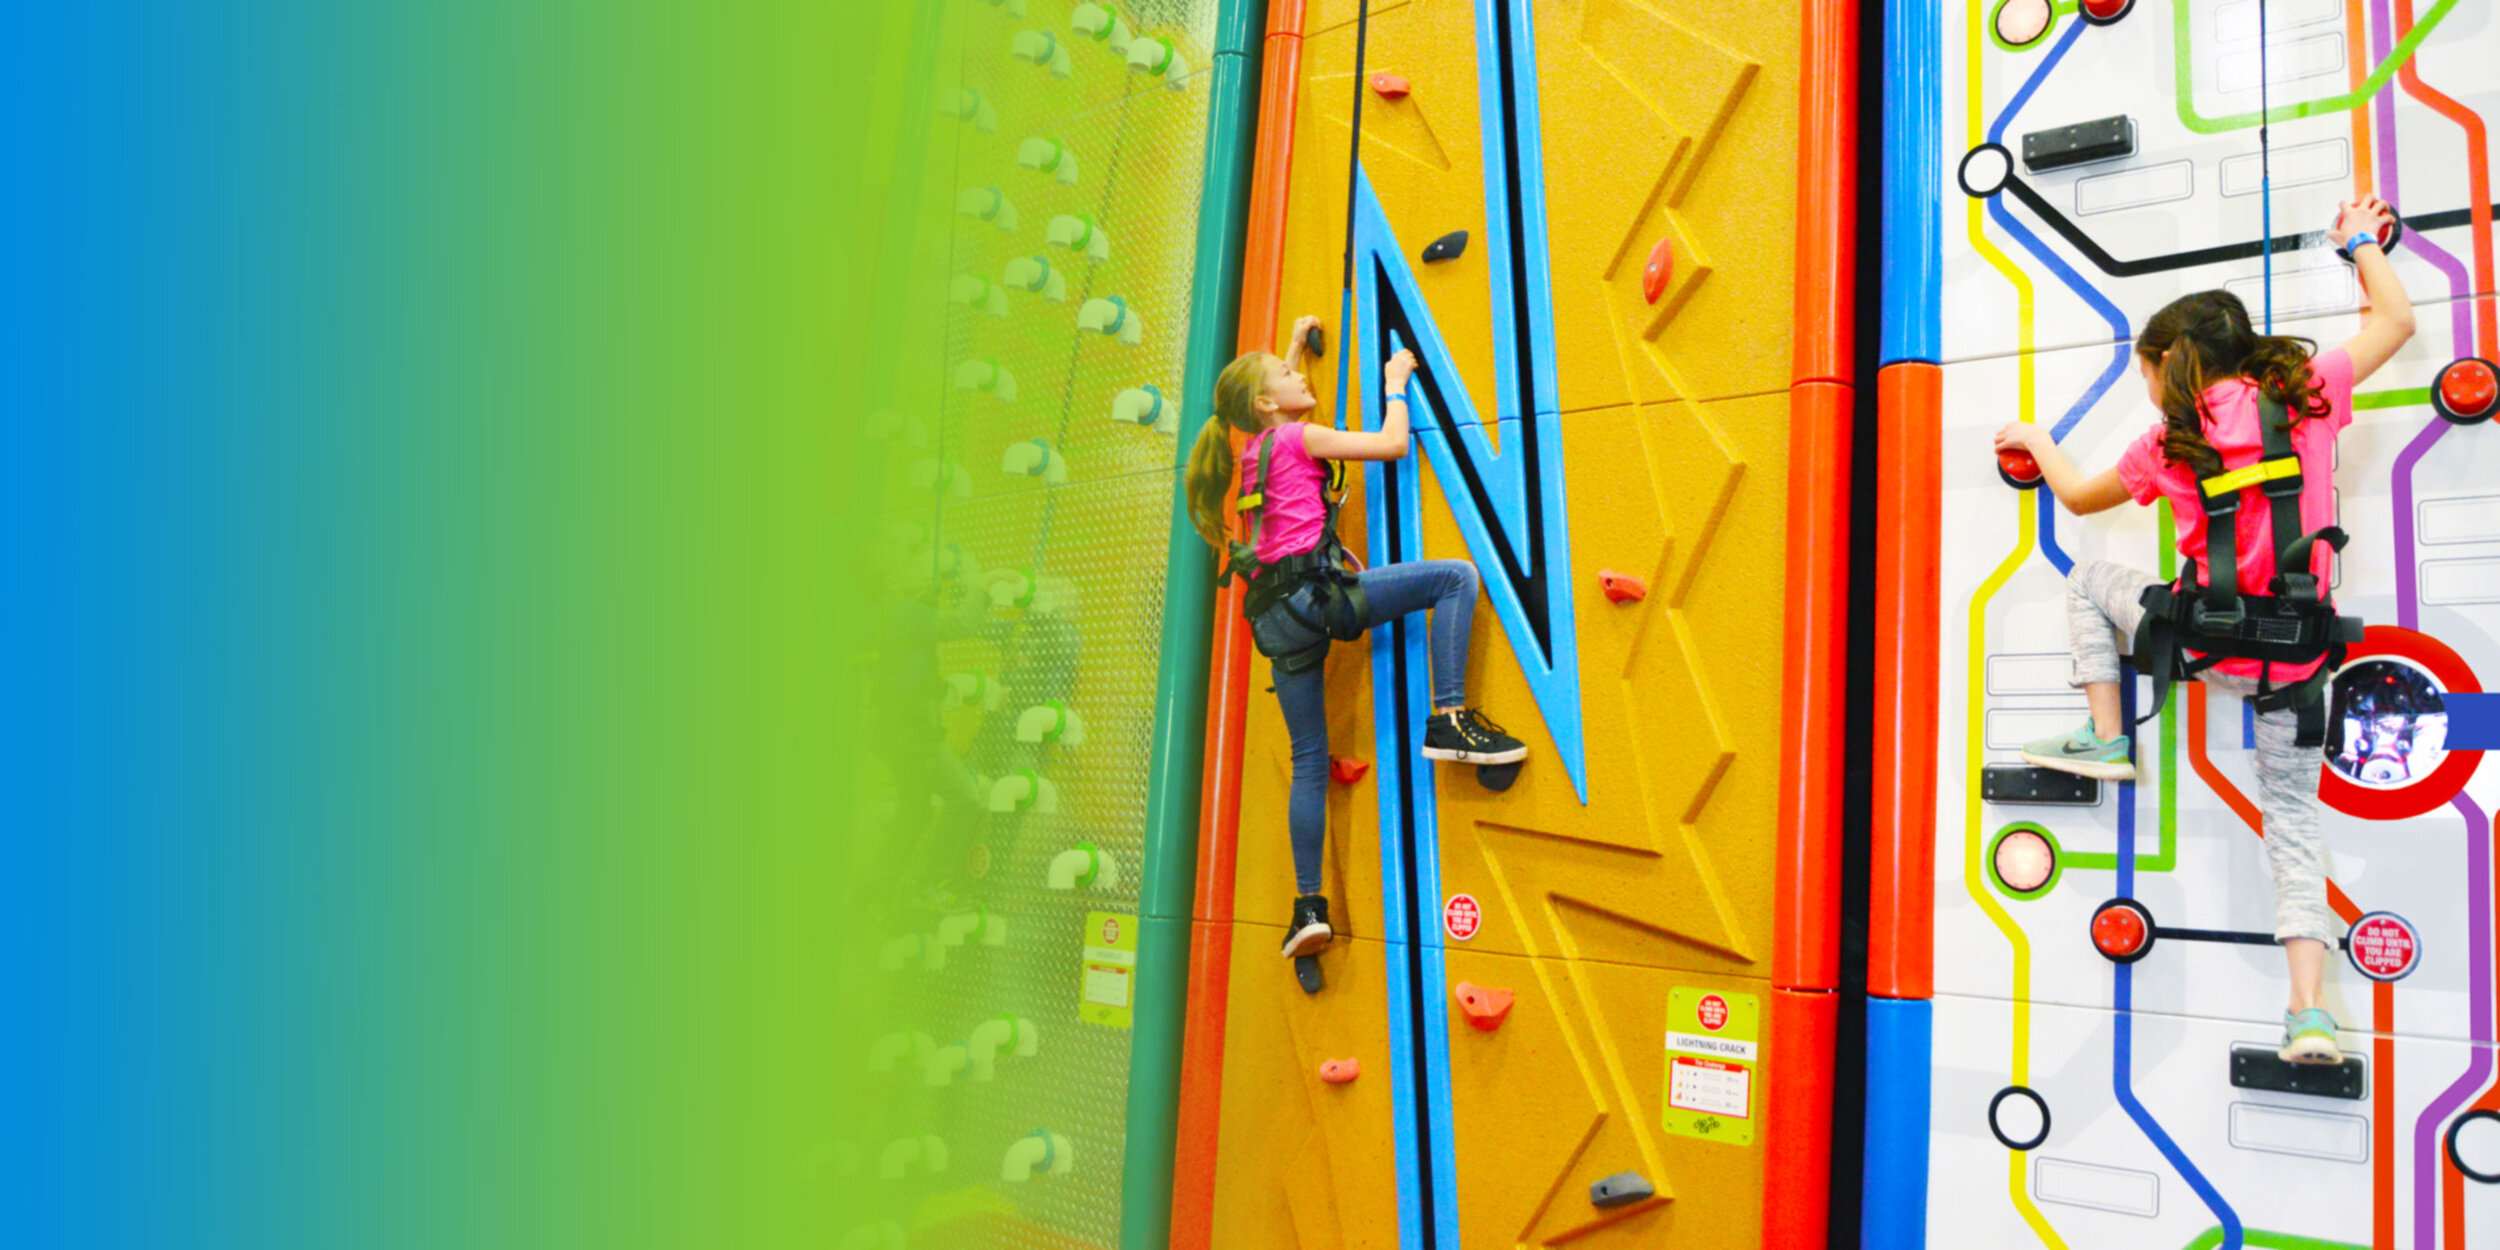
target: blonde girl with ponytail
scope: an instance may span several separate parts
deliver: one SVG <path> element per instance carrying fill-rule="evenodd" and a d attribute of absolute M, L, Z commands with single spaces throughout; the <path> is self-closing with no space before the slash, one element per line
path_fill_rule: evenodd
<path fill-rule="evenodd" d="M 2241 299 L 2222 289 L 2191 294 L 2169 304 L 2147 322 L 2135 343 L 2139 369 L 2160 418 L 2122 452 L 2115 466 L 2087 479 L 2071 465 L 2042 426 L 2018 421 L 1997 431 L 1996 449 L 2029 451 L 2059 502 L 2078 516 L 2168 498 L 2178 527 L 2178 553 L 2205 577 L 2235 576 L 2242 594 L 2267 594 L 2276 573 L 2270 509 L 2252 486 L 2243 494 L 2235 520 L 2236 570 L 2211 570 L 2199 476 L 2252 465 L 2263 457 L 2264 399 L 2280 404 L 2301 469 L 2300 523 L 2305 534 L 2334 524 L 2335 439 L 2352 420 L 2353 388 L 2384 365 L 2415 331 L 2411 304 L 2377 240 L 2393 216 L 2382 200 L 2366 197 L 2342 205 L 2332 238 L 2357 269 L 2369 306 L 2358 334 L 2322 354 L 2309 339 L 2260 334 Z M 2321 1002 L 2325 956 L 2343 932 L 2325 895 L 2325 851 L 2315 806 L 2324 754 L 2297 746 L 2297 711 L 2286 707 L 2257 714 L 2259 800 L 2277 902 L 2276 938 L 2286 951 L 2291 986 L 2280 1058 L 2292 1063 L 2339 1064 L 2338 1026 Z M 2067 604 L 2077 686 L 2086 692 L 2091 719 L 2070 735 L 2027 743 L 2021 757 L 2032 765 L 2106 779 L 2129 780 L 2136 775 L 2120 695 L 2120 653 L 2137 632 L 2145 589 L 2162 583 L 2150 573 L 2103 561 L 2081 561 L 2069 575 Z M 2198 678 L 2209 687 L 2244 696 L 2259 693 L 2261 679 L 2281 684 L 2309 679 L 2326 660 L 2300 664 L 2223 658 Z M 2332 549 L 2323 541 L 2314 547 L 2311 569 L 2320 586 L 2331 586 Z"/>
<path fill-rule="evenodd" d="M 1287 958 L 1314 954 L 1333 937 L 1322 880 L 1329 753 L 1324 663 L 1332 633 L 1341 638 L 1412 613 L 1429 611 L 1433 700 L 1420 753 L 1427 758 L 1484 764 L 1521 760 L 1527 748 L 1465 702 L 1464 677 L 1479 579 L 1474 564 L 1463 560 L 1410 561 L 1359 571 L 1344 569 L 1326 498 L 1329 461 L 1392 461 L 1406 456 L 1409 444 L 1408 387 L 1418 365 L 1411 352 L 1397 351 L 1383 364 L 1381 429 L 1348 431 L 1305 420 L 1318 402 L 1301 370 L 1304 345 L 1319 320 L 1306 316 L 1295 323 L 1285 356 L 1253 351 L 1223 368 L 1215 384 L 1213 414 L 1193 446 L 1184 477 L 1184 494 L 1195 529 L 1252 582 L 1245 609 L 1257 648 L 1273 661 L 1274 687 L 1290 735 L 1292 774 L 1287 820 L 1298 890 L 1282 948 Z M 1226 511 L 1237 487 L 1239 527 Z"/>

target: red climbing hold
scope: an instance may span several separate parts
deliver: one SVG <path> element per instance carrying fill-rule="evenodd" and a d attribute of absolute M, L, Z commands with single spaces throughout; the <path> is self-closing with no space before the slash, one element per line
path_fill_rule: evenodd
<path fill-rule="evenodd" d="M 1600 570 L 1601 585 L 1608 599 L 1617 604 L 1640 601 L 1646 597 L 1647 589 L 1644 579 L 1610 570 Z"/>
<path fill-rule="evenodd" d="M 1455 994 L 1462 1012 L 1470 1025 L 1481 1031 L 1492 1032 L 1500 1028 L 1514 1002 L 1514 991 L 1481 987 L 1462 980 L 1455 987 Z"/>
<path fill-rule="evenodd" d="M 1662 296 L 1672 276 L 1674 259 L 1671 237 L 1662 237 L 1654 246 L 1649 255 L 1643 273 L 1643 290 L 1646 301 L 1654 305 Z"/>
<path fill-rule="evenodd" d="M 2124 15 L 2131 5 L 2132 0 L 2082 0 L 2083 11 L 2092 18 L 2102 22 L 2113 21 Z"/>
<path fill-rule="evenodd" d="M 1378 72 L 1371 75 L 1369 81 L 1372 88 L 1381 98 L 1390 100 L 1403 99 L 1411 93 L 1411 84 L 1408 79 L 1395 74 L 1384 72 Z"/>
<path fill-rule="evenodd" d="M 2441 416 L 2454 423 L 2473 424 L 2487 419 L 2500 409 L 2500 371 L 2491 362 L 2469 357 L 2452 362 L 2442 370 L 2433 389 L 2434 407 Z"/>
<path fill-rule="evenodd" d="M 2043 475 L 2032 452 L 2015 446 L 1997 452 L 2001 477 L 2018 489 L 2031 489 L 2041 484 Z"/>
<path fill-rule="evenodd" d="M 1342 1059 L 1332 1059 L 1324 1061 L 1319 1068 L 1319 1076 L 1324 1082 L 1341 1085 L 1352 1082 L 1361 1075 L 1361 1066 L 1358 1059 L 1349 1057 Z"/>
<path fill-rule="evenodd" d="M 1352 785 L 1359 781 L 1368 773 L 1369 765 L 1363 761 L 1341 756 L 1332 756 L 1330 763 L 1331 776 L 1336 783 L 1343 785 Z"/>
<path fill-rule="evenodd" d="M 2105 956 L 2120 962 L 2128 962 L 2141 955 L 2149 945 L 2150 928 L 2146 914 L 2134 904 L 2124 901 L 2114 901 L 2103 906 L 2094 916 L 2092 922 L 2092 937 L 2096 946 Z"/>

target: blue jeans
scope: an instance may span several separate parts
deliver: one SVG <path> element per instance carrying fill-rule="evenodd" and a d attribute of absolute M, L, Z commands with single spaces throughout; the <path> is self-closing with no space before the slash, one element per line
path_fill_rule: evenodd
<path fill-rule="evenodd" d="M 1435 707 L 1462 707 L 1467 650 L 1480 578 L 1471 562 L 1457 560 L 1401 562 L 1359 574 L 1367 602 L 1367 629 L 1430 608 L 1431 696 Z M 1292 777 L 1288 817 L 1298 894 L 1320 893 L 1329 773 L 1329 751 L 1324 667 L 1316 666 L 1296 675 L 1275 674 L 1273 683 L 1291 739 Z M 1314 644 L 1323 636 L 1290 617 L 1281 602 L 1251 624 L 1264 652 L 1283 652 Z M 1314 588 L 1306 588 L 1288 599 L 1314 620 L 1318 618 Z"/>

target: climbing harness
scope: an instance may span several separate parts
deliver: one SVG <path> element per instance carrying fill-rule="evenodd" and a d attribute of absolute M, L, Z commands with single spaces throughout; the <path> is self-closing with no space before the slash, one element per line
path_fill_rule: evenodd
<path fill-rule="evenodd" d="M 1341 493 L 1327 490 L 1321 542 L 1314 550 L 1263 563 L 1255 557 L 1264 523 L 1264 492 L 1270 483 L 1276 434 L 1272 428 L 1255 438 L 1258 479 L 1255 486 L 1245 477 L 1238 508 L 1246 517 L 1246 541 L 1231 542 L 1227 564 L 1218 583 L 1227 586 L 1236 574 L 1249 580 L 1243 604 L 1244 619 L 1255 623 L 1269 608 L 1278 607 L 1298 623 L 1322 636 L 1312 645 L 1283 653 L 1268 652 L 1254 629 L 1253 640 L 1274 662 L 1279 675 L 1294 675 L 1323 664 L 1331 641 L 1351 641 L 1363 635 L 1368 617 L 1367 597 L 1355 572 L 1345 567 L 1346 553 L 1336 531 Z M 1303 610 L 1293 596 L 1306 585 L 1318 585 L 1316 618 Z"/>
<path fill-rule="evenodd" d="M 2298 747 L 2322 747 L 2326 736 L 2326 686 L 2351 645 L 2362 640 L 2363 621 L 2336 614 L 2329 587 L 2321 585 L 2310 563 L 2315 544 L 2322 541 L 2339 553 L 2349 537 L 2335 525 L 2300 533 L 2299 506 L 2304 480 L 2283 404 L 2260 395 L 2263 444 L 2260 459 L 2238 469 L 2198 475 L 2207 526 L 2207 572 L 2201 588 L 2193 559 L 2175 583 L 2147 587 L 2140 600 L 2145 611 L 2133 642 L 2134 663 L 2153 681 L 2151 705 L 2140 724 L 2162 711 L 2173 682 L 2191 680 L 2223 659 L 2247 659 L 2261 662 L 2259 691 L 2251 702 L 2257 711 L 2295 710 Z M 2264 595 L 2238 591 L 2237 522 L 2245 490 L 2260 490 L 2269 502 L 2276 573 Z M 2324 659 L 2313 674 L 2294 684 L 2275 688 L 2271 671 L 2274 664 L 2302 665 Z"/>

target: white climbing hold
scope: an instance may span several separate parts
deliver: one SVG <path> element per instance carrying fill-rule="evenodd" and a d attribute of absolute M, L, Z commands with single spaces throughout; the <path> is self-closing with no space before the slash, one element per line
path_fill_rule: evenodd
<path fill-rule="evenodd" d="M 1084 743 L 1084 724 L 1077 714 L 1058 701 L 1031 706 L 1018 717 L 1016 736 L 1018 741 L 1027 743 L 1054 742 L 1064 746 L 1078 746 Z"/>
<path fill-rule="evenodd" d="M 1058 809 L 1058 792 L 1054 784 L 1029 768 L 1001 777 L 991 784 L 988 791 L 988 807 L 994 814 L 1029 810 L 1040 815 L 1054 814 Z"/>
<path fill-rule="evenodd" d="M 1031 1057 L 1038 1053 L 1038 1032 L 1031 1022 L 1019 1016 L 1003 1012 L 973 1029 L 967 1040 L 970 1060 L 970 1076 L 976 1081 L 986 1081 L 994 1078 L 996 1057 L 1003 1051 L 1018 1057 Z"/>
<path fill-rule="evenodd" d="M 1121 880 L 1119 861 L 1115 855 L 1101 850 L 1090 842 L 1082 842 L 1054 856 L 1047 867 L 1046 888 L 1056 891 L 1090 888 L 1107 890 L 1116 888 Z"/>
<path fill-rule="evenodd" d="M 1111 252 L 1108 232 L 1096 225 L 1088 216 L 1062 214 L 1053 217 L 1046 227 L 1045 237 L 1049 243 L 1082 253 L 1095 262 L 1107 260 Z"/>
<path fill-rule="evenodd" d="M 1125 57 L 1134 35 L 1123 19 L 1106 4 L 1089 2 L 1078 4 L 1071 13 L 1070 24 L 1076 32 L 1106 46 L 1114 53 Z"/>
<path fill-rule="evenodd" d="M 1066 459 L 1041 438 L 1012 443 L 1006 448 L 1001 460 L 1001 472 L 1012 475 L 1039 478 L 1048 483 L 1059 484 L 1067 480 Z"/>
<path fill-rule="evenodd" d="M 1020 1183 L 1029 1179 L 1036 1171 L 1052 1174 L 1064 1174 L 1072 1169 L 1072 1155 L 1067 1138 L 1043 1129 L 1037 1129 L 1009 1147 L 1002 1162 L 1001 1179 L 1011 1183 Z"/>
<path fill-rule="evenodd" d="M 1037 136 L 1025 139 L 1018 146 L 1016 161 L 1022 167 L 1054 176 L 1060 184 L 1073 186 L 1080 180 L 1077 158 L 1058 140 Z"/>
<path fill-rule="evenodd" d="M 1073 64 L 1064 45 L 1052 31 L 1027 29 L 1016 34 L 1011 42 L 1010 51 L 1017 59 L 1045 68 L 1053 77 L 1064 80 L 1073 76 Z"/>
<path fill-rule="evenodd" d="M 964 672 L 950 675 L 945 680 L 947 687 L 945 707 L 975 707 L 985 711 L 994 711 L 1003 703 L 1004 689 L 999 682 L 982 672 Z"/>
<path fill-rule="evenodd" d="M 1007 262 L 1002 277 L 1003 285 L 1035 295 L 1054 303 L 1064 303 L 1067 294 L 1065 278 L 1050 262 L 1047 256 L 1020 257 Z"/>
<path fill-rule="evenodd" d="M 966 360 L 955 367 L 954 384 L 958 389 L 988 393 L 1002 403 L 1013 404 L 1017 399 L 1017 390 L 1014 376 L 995 360 Z"/>
<path fill-rule="evenodd" d="M 1173 90 L 1184 89 L 1191 68 L 1181 56 L 1172 40 L 1158 36 L 1141 36 L 1132 40 L 1127 46 L 1126 61 L 1131 70 L 1162 79 Z"/>
<path fill-rule="evenodd" d="M 1076 322 L 1080 329 L 1095 331 L 1116 339 L 1124 345 L 1135 346 L 1142 343 L 1144 332 L 1142 320 L 1120 296 L 1086 300 L 1080 307 Z"/>
<path fill-rule="evenodd" d="M 1019 219 L 1013 204 L 997 186 L 966 187 L 957 193 L 955 210 L 959 215 L 989 222 L 1003 232 L 1011 233 L 1018 229 Z"/>
<path fill-rule="evenodd" d="M 956 89 L 940 93 L 937 111 L 940 115 L 954 120 L 971 122 L 979 133 L 986 134 L 995 133 L 998 124 L 994 109 L 979 92 L 968 89 Z"/>
<path fill-rule="evenodd" d="M 948 295 L 950 303 L 958 306 L 978 309 L 997 319 L 1005 319 L 1009 314 L 1009 306 L 1002 287 L 978 276 L 958 275 L 950 281 Z"/>
<path fill-rule="evenodd" d="M 1166 403 L 1160 388 L 1149 384 L 1124 390 L 1115 395 L 1110 408 L 1111 419 L 1121 424 L 1152 428 L 1162 433 L 1177 433 L 1178 407 Z"/>

